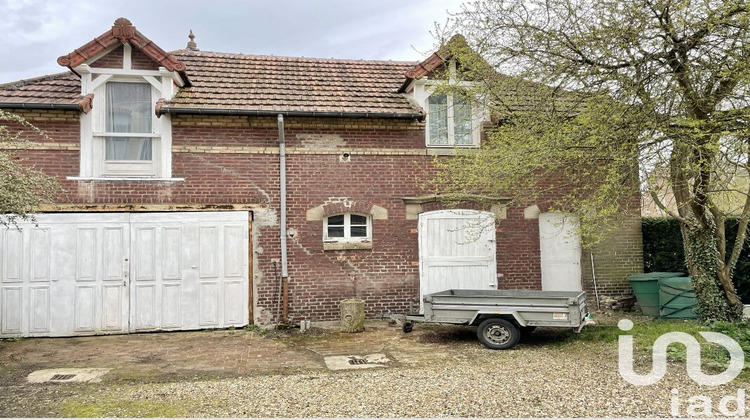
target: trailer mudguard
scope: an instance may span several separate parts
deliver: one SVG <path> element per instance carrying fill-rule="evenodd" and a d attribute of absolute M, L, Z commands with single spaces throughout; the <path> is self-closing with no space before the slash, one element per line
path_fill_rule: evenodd
<path fill-rule="evenodd" d="M 501 318 L 509 316 L 515 320 L 519 326 L 523 327 L 527 326 L 526 320 L 516 311 L 477 311 L 474 316 L 467 325 L 474 325 L 475 321 L 480 317 L 486 315 L 491 315 L 491 317 L 496 317 Z"/>

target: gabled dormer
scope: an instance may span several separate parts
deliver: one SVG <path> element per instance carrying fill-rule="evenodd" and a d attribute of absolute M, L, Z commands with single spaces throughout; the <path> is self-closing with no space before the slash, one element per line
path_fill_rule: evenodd
<path fill-rule="evenodd" d="M 58 58 L 58 63 L 69 68 L 81 77 L 81 95 L 90 101 L 80 119 L 81 142 L 80 149 L 80 178 L 167 179 L 171 179 L 171 152 L 172 138 L 171 119 L 169 115 L 158 115 L 155 110 L 160 100 L 169 101 L 176 93 L 179 88 L 189 86 L 185 65 L 166 52 L 142 34 L 126 18 L 119 18 L 108 31 L 67 55 Z"/>
<path fill-rule="evenodd" d="M 479 147 L 483 122 L 488 119 L 486 110 L 479 99 L 459 95 L 449 89 L 438 89 L 447 86 L 471 88 L 471 81 L 460 80 L 457 69 L 461 64 L 455 53 L 465 49 L 472 53 L 462 35 L 455 35 L 441 48 L 406 73 L 406 78 L 399 91 L 406 94 L 419 106 L 424 110 L 426 117 L 426 126 L 425 143 L 427 147 L 443 148 L 462 147 Z"/>

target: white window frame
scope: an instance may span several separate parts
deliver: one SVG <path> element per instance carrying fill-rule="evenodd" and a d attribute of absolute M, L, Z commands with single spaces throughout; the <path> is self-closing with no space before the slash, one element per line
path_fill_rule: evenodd
<path fill-rule="evenodd" d="M 106 137 L 123 136 L 123 133 L 106 133 L 106 86 L 108 82 L 122 82 L 145 83 L 151 85 L 152 113 L 159 99 L 171 100 L 175 92 L 175 83 L 180 80 L 178 74 L 162 68 L 158 70 L 136 70 L 131 68 L 131 57 L 132 47 L 125 43 L 123 50 L 123 69 L 103 68 L 93 68 L 86 64 L 78 65 L 74 70 L 81 75 L 82 95 L 93 94 L 92 109 L 88 114 L 80 114 L 80 127 L 81 135 L 79 176 L 68 177 L 69 179 L 80 180 L 98 179 L 107 180 L 181 180 L 181 178 L 172 178 L 172 132 L 171 117 L 167 114 L 152 118 L 152 131 L 148 136 L 152 138 L 152 161 L 148 163 L 140 161 L 106 161 L 105 147 Z M 87 60 L 93 63 L 101 57 L 111 52 L 113 48 Z M 147 137 L 139 133 L 138 137 Z"/>
<path fill-rule="evenodd" d="M 94 108 L 98 114 L 95 120 L 93 136 L 94 160 L 94 173 L 98 173 L 105 177 L 111 176 L 150 177 L 156 176 L 161 160 L 161 126 L 154 115 L 152 119 L 151 133 L 115 133 L 106 131 L 107 108 L 106 93 L 106 85 L 110 83 L 128 83 L 149 84 L 145 80 L 136 78 L 114 77 L 102 85 L 104 104 L 98 108 Z M 107 137 L 136 137 L 141 138 L 150 137 L 152 141 L 152 157 L 151 161 L 106 160 L 106 141 Z M 150 111 L 153 115 L 155 104 L 159 97 L 159 91 L 151 85 L 151 107 Z"/>
<path fill-rule="evenodd" d="M 429 107 L 428 99 L 435 91 L 439 85 L 445 83 L 445 81 L 433 80 L 426 76 L 413 82 L 407 90 L 409 91 L 413 100 L 426 111 L 425 132 L 425 146 L 430 149 L 449 148 L 478 148 L 481 144 L 481 134 L 483 122 L 489 120 L 489 113 L 487 107 L 483 105 L 481 98 L 469 102 L 471 106 L 472 124 L 472 144 L 468 145 L 461 145 L 455 144 L 454 130 L 455 128 L 453 113 L 453 95 L 446 92 L 448 111 L 448 145 L 436 145 L 430 143 L 430 138 L 429 121 L 431 114 Z M 449 63 L 449 83 L 456 86 L 463 86 L 470 88 L 474 86 L 473 82 L 457 81 L 453 78 L 456 72 L 455 61 Z"/>
<path fill-rule="evenodd" d="M 324 218 L 323 229 L 323 240 L 324 244 L 341 244 L 372 243 L 372 215 L 368 214 L 352 212 L 346 212 L 329 215 Z M 366 223 L 367 235 L 364 237 L 351 237 L 351 215 L 361 216 L 366 218 Z M 344 237 L 328 237 L 329 218 L 344 215 Z"/>
<path fill-rule="evenodd" d="M 480 143 L 481 123 L 481 119 L 477 119 L 475 110 L 476 104 L 471 102 L 467 102 L 471 109 L 472 116 L 471 121 L 472 130 L 471 134 L 472 140 L 472 144 L 457 144 L 455 138 L 455 120 L 453 108 L 454 98 L 453 94 L 445 93 L 447 110 L 446 112 L 447 120 L 447 144 L 436 144 L 430 143 L 431 138 L 430 125 L 430 120 L 433 116 L 432 110 L 430 110 L 429 99 L 432 95 L 428 95 L 426 99 L 424 108 L 427 114 L 425 133 L 426 131 L 426 147 L 447 147 L 474 148 L 478 147 Z"/>

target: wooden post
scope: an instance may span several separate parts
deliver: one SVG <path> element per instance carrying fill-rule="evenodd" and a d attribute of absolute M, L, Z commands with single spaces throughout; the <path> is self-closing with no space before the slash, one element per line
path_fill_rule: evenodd
<path fill-rule="evenodd" d="M 364 310 L 364 301 L 360 299 L 346 299 L 341 301 L 340 305 L 341 321 L 341 330 L 344 332 L 361 332 L 365 331 L 364 322 L 365 315 Z"/>

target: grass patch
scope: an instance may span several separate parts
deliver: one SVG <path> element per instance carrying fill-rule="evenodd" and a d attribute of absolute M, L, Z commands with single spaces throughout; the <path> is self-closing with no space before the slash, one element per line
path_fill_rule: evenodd
<path fill-rule="evenodd" d="M 89 418 L 118 417 L 136 417 L 145 418 L 164 417 L 190 417 L 190 413 L 183 401 L 180 405 L 174 404 L 140 400 L 138 401 L 107 401 L 94 403 L 70 401 L 63 403 L 60 409 L 60 417 L 85 417 Z"/>
<path fill-rule="evenodd" d="M 268 330 L 261 327 L 255 324 L 250 324 L 246 326 L 245 325 L 244 330 L 247 331 L 252 332 L 262 336 L 266 335 L 268 332 Z"/>
<path fill-rule="evenodd" d="M 655 320 L 651 321 L 636 321 L 632 330 L 625 332 L 621 331 L 616 325 L 598 325 L 587 327 L 579 334 L 571 335 L 570 340 L 589 343 L 597 342 L 617 344 L 619 335 L 628 334 L 634 336 L 634 352 L 642 354 L 650 354 L 654 343 L 661 335 L 671 332 L 683 332 L 695 337 L 701 345 L 701 365 L 708 370 L 721 371 L 727 367 L 730 359 L 728 351 L 722 346 L 708 342 L 697 333 L 704 331 L 712 331 L 724 334 L 732 338 L 738 342 L 745 353 L 746 368 L 739 378 L 750 379 L 750 328 L 750 322 L 746 321 L 738 323 L 716 322 L 708 325 L 689 320 L 682 321 L 672 320 Z M 672 361 L 685 361 L 687 356 L 685 346 L 681 344 L 671 344 L 668 349 L 668 359 Z"/>

